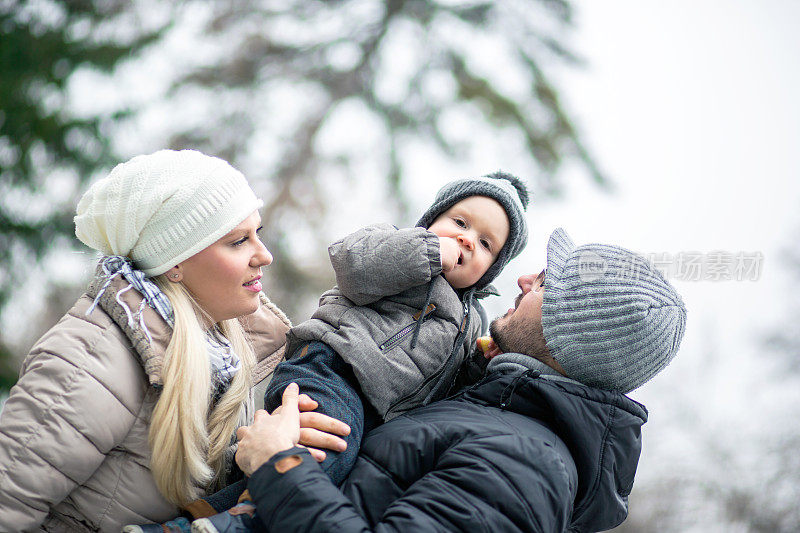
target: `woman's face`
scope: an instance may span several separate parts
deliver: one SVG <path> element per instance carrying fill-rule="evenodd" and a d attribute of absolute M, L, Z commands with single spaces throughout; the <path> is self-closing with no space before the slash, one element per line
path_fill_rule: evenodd
<path fill-rule="evenodd" d="M 186 260 L 167 272 L 167 276 L 170 281 L 181 281 L 198 303 L 215 322 L 234 318 L 255 312 L 260 304 L 259 295 L 261 288 L 261 267 L 271 264 L 273 258 L 256 233 L 260 230 L 261 218 L 257 210 L 231 231 L 213 244 Z"/>

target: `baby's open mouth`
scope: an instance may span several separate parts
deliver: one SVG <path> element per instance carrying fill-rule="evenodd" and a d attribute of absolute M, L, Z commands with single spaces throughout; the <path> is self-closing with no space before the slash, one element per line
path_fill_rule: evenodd
<path fill-rule="evenodd" d="M 457 260 L 457 265 L 461 265 L 463 262 L 463 255 L 460 253 Z"/>

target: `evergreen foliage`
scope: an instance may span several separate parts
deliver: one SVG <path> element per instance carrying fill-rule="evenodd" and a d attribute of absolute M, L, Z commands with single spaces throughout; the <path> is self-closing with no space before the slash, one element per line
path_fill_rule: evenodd
<path fill-rule="evenodd" d="M 106 126 L 127 114 L 128 110 L 85 116 L 71 112 L 68 103 L 69 80 L 79 68 L 111 73 L 118 64 L 158 38 L 163 30 L 134 32 L 129 38 L 122 38 L 113 31 L 121 23 L 130 23 L 129 3 L 121 0 L 74 0 L 61 2 L 2 0 L 0 4 L 0 312 L 6 304 L 14 289 L 24 282 L 32 264 L 41 260 L 56 246 L 67 247 L 74 244 L 72 219 L 75 202 L 74 192 L 98 169 L 107 167 L 115 160 Z M 8 389 L 17 378 L 9 349 L 0 338 L 0 389 Z M 71 191 L 65 197 L 51 187 L 54 179 L 62 180 L 63 191 Z"/>

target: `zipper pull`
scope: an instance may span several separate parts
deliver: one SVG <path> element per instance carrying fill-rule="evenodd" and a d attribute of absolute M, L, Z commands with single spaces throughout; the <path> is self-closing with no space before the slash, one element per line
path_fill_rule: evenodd
<path fill-rule="evenodd" d="M 469 311 L 469 306 L 468 302 L 464 301 L 463 304 L 463 314 L 462 321 L 460 326 L 459 331 L 462 332 L 464 331 Z"/>
<path fill-rule="evenodd" d="M 430 314 L 436 309 L 436 306 L 432 303 L 430 303 L 425 310 L 424 317 L 426 320 Z M 412 316 L 413 320 L 415 321 L 419 320 L 421 310 L 413 315 Z"/>

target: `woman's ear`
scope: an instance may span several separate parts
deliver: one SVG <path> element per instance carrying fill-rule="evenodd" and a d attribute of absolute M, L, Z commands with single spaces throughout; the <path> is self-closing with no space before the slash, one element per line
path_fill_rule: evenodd
<path fill-rule="evenodd" d="M 180 264 L 173 267 L 166 272 L 167 277 L 169 281 L 177 283 L 181 281 L 183 276 L 182 270 Z"/>

